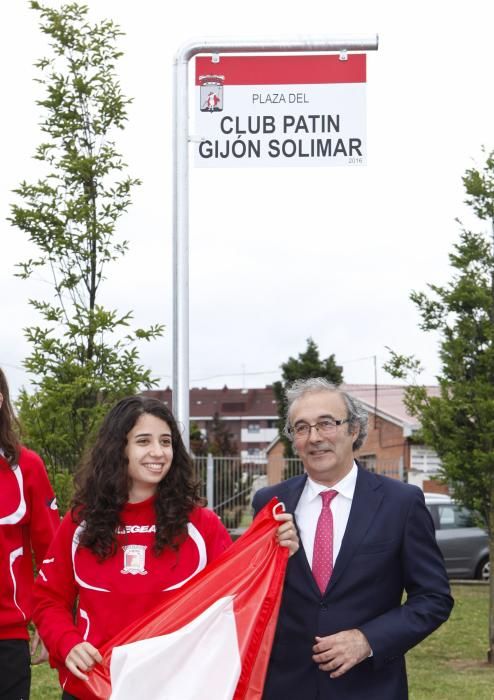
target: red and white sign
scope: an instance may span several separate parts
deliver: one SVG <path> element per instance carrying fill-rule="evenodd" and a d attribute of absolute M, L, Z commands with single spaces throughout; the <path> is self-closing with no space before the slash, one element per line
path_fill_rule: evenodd
<path fill-rule="evenodd" d="M 194 144 L 196 167 L 240 167 L 364 165 L 366 161 L 366 54 L 334 55 L 298 55 L 196 57 L 196 135 L 201 140 Z"/>

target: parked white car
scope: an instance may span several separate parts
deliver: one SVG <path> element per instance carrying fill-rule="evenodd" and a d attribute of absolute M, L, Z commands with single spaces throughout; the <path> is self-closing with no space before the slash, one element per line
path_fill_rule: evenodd
<path fill-rule="evenodd" d="M 488 533 L 478 526 L 470 510 L 454 502 L 449 496 L 429 493 L 424 493 L 425 501 L 433 519 L 436 531 L 436 538 L 444 558 L 449 578 L 489 580 L 490 570 Z"/>

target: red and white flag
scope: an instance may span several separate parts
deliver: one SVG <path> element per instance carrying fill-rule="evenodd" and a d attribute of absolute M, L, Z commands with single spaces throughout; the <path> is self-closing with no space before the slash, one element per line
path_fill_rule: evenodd
<path fill-rule="evenodd" d="M 65 687 L 66 691 L 83 700 L 134 700 L 137 696 L 149 700 L 195 700 L 205 696 L 220 700 L 260 700 L 276 624 L 288 554 L 288 549 L 278 545 L 274 534 L 279 524 L 272 515 L 281 504 L 274 498 L 258 515 L 249 529 L 222 555 L 188 583 L 143 618 L 116 636 L 101 649 L 103 660 L 91 672 L 87 683 L 71 675 Z"/>

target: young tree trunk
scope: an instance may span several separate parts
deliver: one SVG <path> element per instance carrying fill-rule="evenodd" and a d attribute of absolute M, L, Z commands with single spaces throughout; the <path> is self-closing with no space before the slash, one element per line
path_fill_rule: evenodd
<path fill-rule="evenodd" d="M 490 544 L 490 566 L 489 589 L 489 645 L 487 655 L 488 663 L 494 666 L 494 576 L 492 570 L 492 565 L 494 561 L 494 486 L 491 489 L 491 504 L 489 520 Z"/>

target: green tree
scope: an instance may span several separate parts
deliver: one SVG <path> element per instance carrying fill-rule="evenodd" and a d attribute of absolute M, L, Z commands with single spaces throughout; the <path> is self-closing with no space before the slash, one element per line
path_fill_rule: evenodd
<path fill-rule="evenodd" d="M 299 354 L 297 358 L 290 357 L 286 362 L 281 365 L 282 373 L 282 381 L 278 381 L 273 384 L 273 389 L 277 405 L 278 421 L 278 430 L 285 449 L 285 457 L 294 457 L 291 442 L 285 437 L 283 432 L 287 410 L 285 392 L 286 388 L 297 379 L 323 377 L 337 386 L 343 382 L 343 368 L 337 365 L 334 353 L 324 360 L 320 358 L 319 350 L 313 339 L 309 337 L 307 341 L 307 347 L 305 351 Z"/>
<path fill-rule="evenodd" d="M 91 25 L 87 19 L 88 7 L 73 3 L 56 10 L 31 1 L 31 8 L 39 12 L 41 30 L 48 38 L 52 55 L 37 62 L 42 96 L 36 103 L 42 110 L 41 129 L 45 138 L 34 155 L 46 175 L 34 183 L 22 182 L 15 191 L 21 201 L 12 205 L 10 222 L 28 236 L 38 252 L 37 256 L 19 264 L 18 276 L 26 279 L 41 269 L 52 280 L 53 294 L 48 300 L 33 299 L 29 302 L 41 316 L 42 324 L 24 330 L 33 350 L 24 363 L 33 380 L 34 395 L 22 390 L 19 401 L 20 413 L 30 444 L 44 455 L 51 471 L 64 473 L 73 470 L 106 409 L 117 399 L 142 387 L 151 388 L 155 383 L 148 370 L 141 366 L 135 343 L 139 339 L 150 340 L 164 332 L 161 325 L 129 330 L 132 314 L 105 309 L 98 301 L 108 265 L 126 253 L 129 243 L 116 238 L 116 223 L 129 207 L 131 191 L 139 182 L 126 174 L 126 167 L 113 139 L 116 131 L 124 128 L 129 100 L 122 94 L 116 73 L 116 63 L 122 54 L 116 47 L 121 30 L 109 19 Z"/>
<path fill-rule="evenodd" d="M 190 448 L 193 455 L 198 456 L 203 456 L 207 455 L 208 449 L 207 437 L 203 433 L 195 421 L 190 421 Z"/>
<path fill-rule="evenodd" d="M 459 240 L 449 257 L 453 273 L 451 281 L 443 286 L 429 285 L 430 293 L 414 292 L 410 295 L 421 315 L 421 330 L 440 332 L 441 374 L 438 378 L 440 395 L 436 397 L 428 395 L 425 387 L 417 383 L 416 376 L 421 369 L 418 359 L 391 352 L 391 358 L 384 368 L 396 377 L 406 379 L 415 376 L 406 393 L 406 405 L 411 414 L 420 419 L 423 440 L 436 450 L 442 461 L 442 478 L 452 486 L 456 498 L 482 514 L 490 536 L 490 562 L 494 560 L 494 240 L 494 151 L 487 156 L 483 169 L 469 169 L 463 178 L 468 203 L 479 218 L 487 223 L 489 231 L 485 233 L 472 232 L 462 227 Z M 494 577 L 490 576 L 489 661 L 494 664 Z"/>
<path fill-rule="evenodd" d="M 242 515 L 248 504 L 252 480 L 251 476 L 237 468 L 240 462 L 239 447 L 233 433 L 231 432 L 227 421 L 223 420 L 217 411 L 208 430 L 207 439 L 207 452 L 214 456 L 214 476 L 215 510 L 227 528 L 236 528 L 240 523 Z"/>
<path fill-rule="evenodd" d="M 237 442 L 235 441 L 233 433 L 231 433 L 227 422 L 222 419 L 217 411 L 213 417 L 207 436 L 207 451 L 215 456 L 219 456 L 226 457 L 239 455 L 239 450 Z"/>

